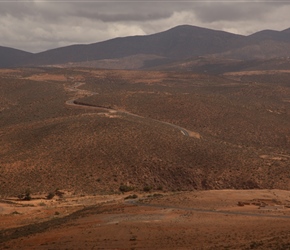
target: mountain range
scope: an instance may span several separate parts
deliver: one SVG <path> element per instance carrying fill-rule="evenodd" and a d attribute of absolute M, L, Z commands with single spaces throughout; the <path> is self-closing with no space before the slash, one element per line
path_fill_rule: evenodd
<path fill-rule="evenodd" d="M 246 68 L 249 66 L 248 61 L 253 67 L 253 64 L 261 65 L 268 61 L 267 66 L 275 58 L 284 61 L 288 67 L 288 58 L 290 55 L 290 28 L 282 31 L 266 30 L 261 31 L 248 36 L 234 34 L 227 32 L 186 25 L 181 25 L 165 31 L 151 35 L 123 37 L 86 45 L 80 45 L 80 44 L 57 48 L 38 53 L 32 53 L 5 47 L 0 47 L 0 67 L 24 67 L 47 66 L 72 66 L 123 69 L 148 69 L 158 67 L 162 69 L 175 68 L 195 71 L 207 71 L 213 68 L 213 71 L 222 72 L 225 68 L 230 66 L 235 69 Z M 271 67 L 275 68 L 277 61 Z"/>

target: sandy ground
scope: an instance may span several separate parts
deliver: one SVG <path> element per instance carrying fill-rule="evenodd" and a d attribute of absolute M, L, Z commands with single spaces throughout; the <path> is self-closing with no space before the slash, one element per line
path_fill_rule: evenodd
<path fill-rule="evenodd" d="M 79 75 L 77 75 L 73 77 L 68 77 L 64 75 L 60 74 L 59 74 L 42 73 L 38 74 L 34 74 L 30 76 L 25 78 L 26 79 L 38 81 L 53 81 L 66 82 L 71 80 L 78 81 L 82 81 L 84 80 L 83 76 Z"/>
<path fill-rule="evenodd" d="M 256 75 L 267 74 L 271 75 L 269 74 L 285 73 L 289 73 L 290 71 L 288 70 L 253 70 L 249 71 L 245 71 L 235 72 L 230 72 L 223 74 L 226 76 L 235 76 L 252 75 Z"/>
<path fill-rule="evenodd" d="M 128 194 L 120 195 L 88 196 L 80 197 L 69 195 L 61 199 L 55 197 L 53 200 L 35 199 L 31 201 L 1 200 L 0 207 L 0 249 L 290 249 L 290 207 L 290 192 L 281 190 L 247 190 L 241 191 L 223 190 L 221 191 L 209 191 L 151 194 L 146 193 L 138 194 L 139 198 L 133 200 L 123 199 Z"/>

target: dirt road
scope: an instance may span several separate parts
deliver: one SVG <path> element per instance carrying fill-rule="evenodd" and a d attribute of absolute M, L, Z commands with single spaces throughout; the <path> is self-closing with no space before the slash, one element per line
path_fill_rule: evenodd
<path fill-rule="evenodd" d="M 166 122 L 165 122 L 150 118 L 146 118 L 142 116 L 131 113 L 127 111 L 123 111 L 109 108 L 100 106 L 82 103 L 77 101 L 79 98 L 77 99 L 72 99 L 67 101 L 66 104 L 70 106 L 73 106 L 83 108 L 88 108 L 102 110 L 112 111 L 120 115 L 127 115 L 137 117 L 142 119 L 146 119 L 166 125 L 167 125 L 179 130 L 184 136 L 189 137 L 194 137 L 200 139 L 200 136 L 195 131 L 194 133 L 183 128 L 177 125 Z M 78 82 L 73 85 L 69 87 L 66 88 L 67 90 L 72 91 L 78 92 L 79 95 L 85 95 L 90 96 L 98 94 L 99 93 L 89 91 L 87 90 L 82 90 L 78 88 L 86 83 L 80 82 Z M 195 135 L 197 134 L 199 136 L 192 136 L 190 135 Z"/>

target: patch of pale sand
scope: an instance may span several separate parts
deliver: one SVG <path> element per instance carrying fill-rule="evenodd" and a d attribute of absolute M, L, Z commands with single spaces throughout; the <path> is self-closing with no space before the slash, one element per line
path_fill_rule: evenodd
<path fill-rule="evenodd" d="M 198 191 L 177 193 L 171 195 L 165 196 L 157 200 L 152 200 L 151 203 L 155 203 L 163 205 L 169 205 L 188 208 L 196 208 L 210 210 L 221 210 L 226 211 L 231 210 L 243 212 L 244 211 L 251 211 L 255 212 L 260 213 L 259 206 L 254 204 L 264 202 L 270 206 L 277 205 L 285 205 L 285 211 L 288 215 L 290 213 L 290 209 L 286 207 L 290 204 L 290 191 L 273 189 L 274 190 L 256 190 L 214 190 Z M 249 204 L 244 206 L 239 206 L 238 203 L 243 202 Z"/>
<path fill-rule="evenodd" d="M 121 118 L 121 117 L 120 115 L 112 114 L 111 114 L 107 112 L 100 112 L 96 113 L 87 113 L 80 115 L 83 116 L 93 116 L 97 115 L 102 117 L 111 118 Z"/>
<path fill-rule="evenodd" d="M 0 75 L 2 73 L 6 74 L 7 73 L 20 73 L 21 71 L 17 69 L 0 69 Z"/>
<path fill-rule="evenodd" d="M 216 190 L 204 191 L 200 191 L 201 194 L 208 193 L 208 196 L 215 197 L 221 197 L 219 198 L 225 197 L 234 199 L 239 198 L 247 198 L 251 197 L 255 198 L 259 197 L 270 198 L 280 197 L 282 199 L 289 199 L 290 195 L 290 191 L 289 190 L 271 189 L 264 189 L 258 190 L 254 189 L 248 190 L 239 190 L 226 189 L 222 190 Z"/>
<path fill-rule="evenodd" d="M 197 139 L 201 139 L 202 138 L 200 134 L 196 132 L 190 131 L 188 131 L 189 136 Z"/>
<path fill-rule="evenodd" d="M 25 79 L 39 81 L 49 81 L 47 80 L 54 81 L 63 81 L 61 82 L 67 81 L 67 77 L 65 75 L 51 74 L 46 73 L 42 74 L 37 74 L 24 78 Z"/>
<path fill-rule="evenodd" d="M 290 70 L 263 70 L 259 71 L 255 70 L 257 71 L 248 71 L 232 72 L 228 72 L 223 75 L 228 76 L 237 76 L 250 75 L 254 75 L 269 74 L 286 73 L 290 73 Z"/>
<path fill-rule="evenodd" d="M 82 75 L 74 75 L 73 77 L 69 77 L 69 80 L 78 81 L 84 81 L 85 79 L 86 78 Z"/>
<path fill-rule="evenodd" d="M 275 110 L 267 109 L 268 112 L 273 113 L 280 115 L 285 113 L 285 111 L 279 111 Z"/>
<path fill-rule="evenodd" d="M 290 157 L 290 156 L 284 155 L 275 155 L 277 156 L 269 155 L 259 155 L 260 158 L 265 159 L 279 161 L 287 161 Z"/>
<path fill-rule="evenodd" d="M 121 116 L 117 115 L 107 114 L 109 113 L 103 113 L 104 116 L 108 118 L 121 118 Z"/>

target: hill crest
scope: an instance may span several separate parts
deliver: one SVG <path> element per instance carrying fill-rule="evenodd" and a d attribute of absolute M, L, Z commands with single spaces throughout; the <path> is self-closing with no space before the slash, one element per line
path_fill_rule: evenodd
<path fill-rule="evenodd" d="M 290 56 L 290 34 L 288 29 L 282 31 L 266 30 L 260 31 L 248 36 L 233 34 L 228 32 L 188 25 L 180 25 L 165 31 L 149 35 L 121 37 L 114 38 L 106 41 L 88 44 L 78 44 L 61 47 L 34 54 L 22 51 L 16 50 L 12 53 L 10 48 L 2 49 L 2 54 L 7 55 L 0 59 L 0 67 L 33 66 L 59 66 L 66 67 L 72 64 L 76 64 L 80 66 L 88 65 L 88 62 L 93 62 L 97 65 L 103 65 L 99 60 L 112 59 L 114 63 L 113 67 L 108 63 L 105 64 L 104 68 L 116 68 L 116 59 L 121 61 L 125 58 L 132 57 L 136 58 L 136 66 L 132 61 L 132 69 L 145 68 L 150 68 L 195 57 L 208 57 L 223 58 L 239 60 L 268 59 L 284 56 Z M 143 55 L 141 58 L 137 55 Z"/>

